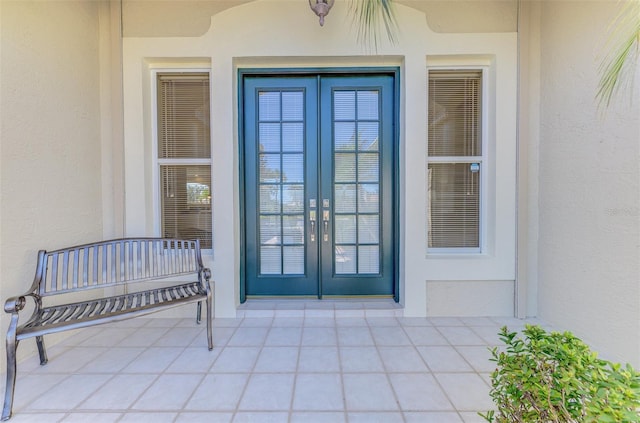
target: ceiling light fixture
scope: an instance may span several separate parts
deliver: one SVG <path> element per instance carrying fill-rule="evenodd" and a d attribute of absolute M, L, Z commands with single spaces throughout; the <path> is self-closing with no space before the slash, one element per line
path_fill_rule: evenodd
<path fill-rule="evenodd" d="M 324 25 L 324 18 L 329 12 L 334 3 L 335 0 L 309 0 L 310 7 L 319 18 L 320 27 Z"/>

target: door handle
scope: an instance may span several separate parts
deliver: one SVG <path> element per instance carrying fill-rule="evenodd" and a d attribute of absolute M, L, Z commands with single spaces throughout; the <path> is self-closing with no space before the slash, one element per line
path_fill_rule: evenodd
<path fill-rule="evenodd" d="M 310 241 L 313 242 L 315 241 L 316 225 L 317 216 L 316 215 L 317 211 L 316 210 L 316 200 L 314 199 L 310 199 L 309 202 L 309 211 L 310 233 Z"/>
<path fill-rule="evenodd" d="M 316 219 L 316 211 L 314 210 L 310 210 L 309 214 L 310 226 L 310 241 L 313 242 L 315 241 L 315 235 L 316 229 L 315 231 Z"/>

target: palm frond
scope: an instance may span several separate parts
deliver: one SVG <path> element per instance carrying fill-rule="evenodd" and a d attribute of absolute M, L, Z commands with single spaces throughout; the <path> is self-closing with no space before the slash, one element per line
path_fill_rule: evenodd
<path fill-rule="evenodd" d="M 596 96 L 599 101 L 600 106 L 608 107 L 614 97 L 622 88 L 630 85 L 633 79 L 633 75 L 639 57 L 640 41 L 640 0 L 629 0 L 622 8 L 620 12 L 613 22 L 609 31 L 610 35 L 607 44 L 610 53 L 606 55 L 599 68 L 600 79 Z"/>
<path fill-rule="evenodd" d="M 395 44 L 397 40 L 398 25 L 395 17 L 393 0 L 352 0 L 351 5 L 351 9 L 357 29 L 357 37 L 359 42 L 369 47 L 377 48 L 380 38 L 381 20 L 389 41 Z"/>

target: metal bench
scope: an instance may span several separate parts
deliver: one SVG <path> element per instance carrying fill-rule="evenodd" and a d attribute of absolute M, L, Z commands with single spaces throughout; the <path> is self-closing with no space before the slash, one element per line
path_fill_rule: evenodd
<path fill-rule="evenodd" d="M 43 335 L 126 319 L 189 303 L 197 303 L 196 321 L 200 323 L 202 301 L 206 300 L 207 318 L 207 338 L 209 351 L 213 348 L 212 331 L 212 294 L 210 286 L 211 271 L 203 266 L 199 240 L 188 240 L 161 238 L 124 238 L 71 247 L 48 252 L 43 250 L 39 251 L 35 278 L 29 291 L 22 295 L 10 298 L 6 301 L 4 309 L 11 317 L 6 340 L 7 366 L 7 377 L 2 420 L 7 420 L 11 417 L 17 368 L 16 351 L 19 341 L 35 336 L 42 366 L 48 362 Z M 34 310 L 29 319 L 25 323 L 18 325 L 19 313 L 27 304 L 27 297 L 32 297 Z M 79 293 L 92 291 L 91 299 L 78 302 Z M 43 300 L 46 296 L 51 305 L 43 306 Z M 117 289 L 124 292 L 113 295 Z M 133 286 L 139 289 L 129 292 Z"/>

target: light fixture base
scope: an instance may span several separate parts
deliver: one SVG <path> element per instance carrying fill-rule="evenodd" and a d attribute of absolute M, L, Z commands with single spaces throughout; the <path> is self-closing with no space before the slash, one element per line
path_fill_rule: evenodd
<path fill-rule="evenodd" d="M 310 7 L 319 18 L 320 27 L 324 25 L 324 18 L 329 12 L 335 1 L 336 0 L 309 0 Z"/>

